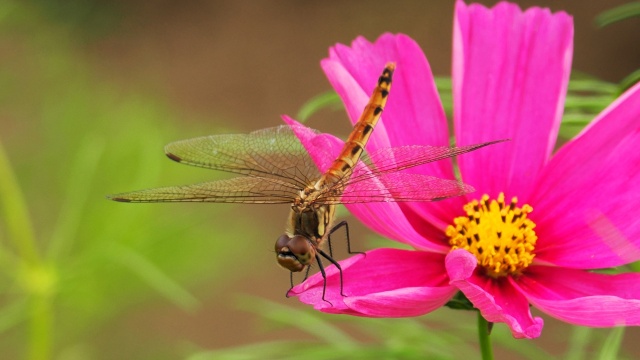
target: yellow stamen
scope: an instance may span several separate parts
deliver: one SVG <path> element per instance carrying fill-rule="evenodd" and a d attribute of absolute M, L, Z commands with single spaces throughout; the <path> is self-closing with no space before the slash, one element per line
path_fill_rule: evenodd
<path fill-rule="evenodd" d="M 474 200 L 464 206 L 467 216 L 458 217 L 454 219 L 454 225 L 449 225 L 445 231 L 453 250 L 460 248 L 465 249 L 476 256 L 479 265 L 485 269 L 487 275 L 495 278 L 510 275 L 518 275 L 532 263 L 535 254 L 533 253 L 537 239 L 534 229 L 536 224 L 526 216 L 534 210 L 527 203 L 521 207 L 516 207 L 517 197 L 512 198 L 511 203 L 505 206 L 504 194 L 500 193 L 497 200 L 489 200 L 489 195 L 483 195 L 480 202 Z"/>

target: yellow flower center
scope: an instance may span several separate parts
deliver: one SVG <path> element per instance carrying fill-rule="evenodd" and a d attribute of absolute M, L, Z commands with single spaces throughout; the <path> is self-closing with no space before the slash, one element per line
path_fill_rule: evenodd
<path fill-rule="evenodd" d="M 517 208 L 517 198 L 513 197 L 509 205 L 504 203 L 504 194 L 500 193 L 498 199 L 489 201 L 489 195 L 483 195 L 480 201 L 474 200 L 464 206 L 467 216 L 458 217 L 454 219 L 454 225 L 449 225 L 446 230 L 452 250 L 459 249 L 465 249 L 476 256 L 479 266 L 483 267 L 487 275 L 496 278 L 511 275 L 518 275 L 532 263 L 535 254 L 533 253 L 537 239 L 534 229 L 536 224 L 526 216 L 534 210 L 527 204 Z"/>

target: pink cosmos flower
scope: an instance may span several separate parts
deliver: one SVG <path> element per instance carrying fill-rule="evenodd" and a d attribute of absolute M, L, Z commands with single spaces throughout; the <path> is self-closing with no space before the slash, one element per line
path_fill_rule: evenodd
<path fill-rule="evenodd" d="M 455 8 L 453 71 L 455 143 L 465 145 L 506 138 L 512 140 L 463 155 L 457 160 L 463 181 L 477 188 L 477 193 L 434 203 L 371 203 L 346 206 L 361 221 L 384 236 L 412 246 L 416 250 L 378 249 L 343 261 L 345 298 L 340 295 L 338 273 L 334 266 L 327 269 L 327 301 L 321 300 L 323 278 L 317 273 L 291 292 L 320 311 L 371 317 L 403 317 L 423 315 L 442 306 L 461 290 L 489 322 L 506 322 L 515 338 L 536 338 L 541 332 L 544 320 L 530 313 L 530 304 L 548 314 L 569 323 L 588 326 L 640 325 L 640 273 L 608 275 L 589 270 L 614 267 L 640 260 L 640 217 L 637 210 L 640 199 L 640 85 L 634 86 L 599 115 L 583 132 L 553 153 L 561 119 L 571 64 L 573 29 L 572 18 L 564 12 L 552 14 L 548 9 L 532 8 L 524 12 L 513 4 L 501 3 L 491 9 L 458 1 Z M 321 62 L 330 82 L 344 101 L 352 123 L 356 121 L 384 64 L 392 60 L 398 64 L 389 101 L 367 149 L 416 144 L 449 145 L 447 122 L 427 60 L 418 45 L 408 36 L 385 34 L 373 43 L 358 37 L 350 47 L 339 44 L 330 49 L 330 56 Z M 321 168 L 326 162 L 326 153 L 337 154 L 343 143 L 333 136 L 299 132 L 300 139 Z M 451 179 L 455 177 L 451 162 L 440 161 L 410 171 Z"/>

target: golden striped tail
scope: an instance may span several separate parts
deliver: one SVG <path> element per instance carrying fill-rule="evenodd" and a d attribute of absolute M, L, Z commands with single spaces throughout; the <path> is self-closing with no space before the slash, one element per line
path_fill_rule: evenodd
<path fill-rule="evenodd" d="M 390 91 L 393 73 L 395 69 L 395 63 L 388 63 L 379 79 L 376 87 L 368 103 L 359 119 L 345 143 L 341 152 L 329 169 L 323 176 L 321 182 L 325 184 L 331 184 L 339 180 L 350 176 L 353 168 L 359 159 L 382 113 Z"/>

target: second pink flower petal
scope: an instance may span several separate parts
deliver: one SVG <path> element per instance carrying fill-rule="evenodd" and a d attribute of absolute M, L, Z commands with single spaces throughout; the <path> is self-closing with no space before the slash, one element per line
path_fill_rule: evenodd
<path fill-rule="evenodd" d="M 640 279 L 640 273 L 631 273 L 615 275 L 610 275 L 591 273 L 580 270 L 541 266 L 536 266 L 531 268 L 525 276 L 515 282 L 532 304 L 554 317 L 570 323 L 578 325 L 599 327 L 606 326 L 640 326 Z"/>
<path fill-rule="evenodd" d="M 467 5 L 459 0 L 456 5 L 454 32 L 453 76 L 454 94 L 454 122 L 457 145 L 466 145 L 500 139 L 512 140 L 460 157 L 459 162 L 464 181 L 493 197 L 503 191 L 508 197 L 517 194 L 522 200 L 527 201 L 526 194 L 537 174 L 542 168 L 553 150 L 561 118 L 571 65 L 573 36 L 573 25 L 571 17 L 562 12 L 551 14 L 548 9 L 532 8 L 524 12 L 516 5 L 502 2 L 491 9 L 475 4 Z"/>
<path fill-rule="evenodd" d="M 640 221 L 637 215 L 637 208 L 640 201 L 640 152 L 638 148 L 640 141 L 640 83 L 624 94 L 604 111 L 596 120 L 577 137 L 561 148 L 541 174 L 532 197 L 535 207 L 532 217 L 538 225 L 539 241 L 537 247 L 538 259 L 561 266 L 576 268 L 603 268 L 617 266 L 640 260 Z"/>
<path fill-rule="evenodd" d="M 493 279 L 489 277 L 477 275 L 475 270 L 477 262 L 476 258 L 465 250 L 460 249 L 450 252 L 446 258 L 446 267 L 451 280 L 451 284 L 459 288 L 475 307 L 479 309 L 483 317 L 490 322 L 503 322 L 507 324 L 515 338 L 535 338 L 540 335 L 543 325 L 543 320 L 538 317 L 532 317 L 527 299 L 509 284 L 509 278 Z"/>

